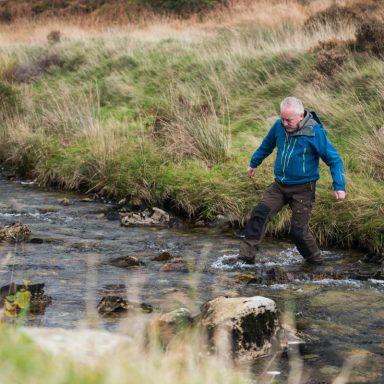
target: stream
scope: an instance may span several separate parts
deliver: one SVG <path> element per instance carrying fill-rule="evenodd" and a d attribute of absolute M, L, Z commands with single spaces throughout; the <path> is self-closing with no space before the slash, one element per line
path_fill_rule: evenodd
<path fill-rule="evenodd" d="M 45 283 L 45 291 L 53 300 L 43 314 L 26 316 L 26 325 L 73 328 L 86 323 L 88 318 L 97 316 L 96 306 L 103 296 L 114 291 L 123 291 L 130 301 L 147 303 L 162 312 L 185 306 L 196 313 L 203 302 L 221 295 L 264 296 L 274 299 L 285 317 L 291 317 L 303 342 L 290 348 L 297 348 L 303 364 L 303 383 L 329 383 L 343 368 L 351 373 L 348 383 L 384 383 L 384 281 L 378 265 L 366 262 L 363 252 L 356 250 L 343 251 L 330 249 L 322 251 L 325 261 L 324 266 L 306 267 L 292 243 L 267 239 L 262 245 L 258 262 L 253 266 L 226 262 L 237 254 L 239 240 L 230 233 L 223 233 L 214 228 L 171 229 L 167 228 L 122 227 L 116 217 L 109 215 L 109 205 L 93 201 L 86 196 L 42 190 L 26 183 L 0 179 L 0 226 L 19 221 L 31 228 L 30 241 L 19 243 L 0 242 L 0 287 L 13 282 L 21 284 L 26 279 L 34 283 Z M 290 360 L 283 355 L 271 362 L 267 357 L 255 363 L 255 373 L 261 372 L 267 365 L 276 382 L 285 382 L 288 376 Z M 289 282 L 259 282 L 251 277 L 254 271 L 276 267 L 281 266 L 290 276 Z M 184 259 L 193 272 L 161 270 L 163 263 L 152 259 L 164 251 Z M 126 255 L 138 257 L 146 266 L 129 269 L 112 266 L 109 261 Z M 118 330 L 119 320 L 99 318 L 101 326 L 112 331 Z M 69 199 L 70 205 L 62 205 L 64 198 Z"/>

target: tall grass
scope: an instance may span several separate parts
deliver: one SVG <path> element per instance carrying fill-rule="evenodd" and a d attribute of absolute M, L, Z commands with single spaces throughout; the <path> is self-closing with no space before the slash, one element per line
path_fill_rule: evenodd
<path fill-rule="evenodd" d="M 0 348 L 2 379 L 4 383 L 19 383 L 23 382 L 38 383 L 113 383 L 118 382 L 141 383 L 242 383 L 250 382 L 246 371 L 241 372 L 233 369 L 217 356 L 211 356 L 202 352 L 199 338 L 188 336 L 188 342 L 181 340 L 168 348 L 166 352 L 154 346 L 146 350 L 141 348 L 143 340 L 137 340 L 127 343 L 116 351 L 114 356 L 91 359 L 92 365 L 84 365 L 83 361 L 76 362 L 63 354 L 53 355 L 43 351 L 21 333 L 2 327 L 0 331 Z M 81 347 L 78 346 L 78 356 L 81 360 Z M 68 333 L 67 337 L 77 337 L 74 335 Z"/>
<path fill-rule="evenodd" d="M 78 37 L 68 33 L 60 44 L 51 45 L 43 41 L 40 26 L 28 26 L 37 32 L 26 38 L 24 25 L 15 30 L 20 42 L 15 42 L 5 34 L 7 42 L 0 51 L 4 86 L 9 87 L 3 99 L 0 151 L 0 158 L 6 166 L 16 168 L 21 175 L 37 178 L 41 184 L 55 184 L 63 188 L 90 190 L 118 198 L 126 196 L 150 204 L 161 204 L 166 200 L 192 217 L 214 218 L 218 214 L 226 214 L 233 223 L 243 224 L 251 208 L 257 201 L 245 172 L 250 156 L 277 116 L 279 102 L 285 96 L 294 94 L 302 98 L 308 108 L 318 112 L 345 162 L 348 182 L 348 199 L 342 203 L 333 201 L 329 172 L 323 167 L 311 226 L 321 245 L 360 246 L 376 253 L 383 252 L 383 196 L 381 148 L 378 133 L 381 126 L 381 97 L 383 61 L 352 52 L 335 76 L 318 83 L 316 75 L 316 55 L 313 50 L 320 40 L 354 38 L 354 28 L 350 23 L 344 28 L 325 26 L 303 33 L 301 26 L 315 5 L 304 7 L 295 2 L 291 4 L 296 11 L 286 20 L 286 3 L 254 3 L 249 12 L 258 22 L 248 23 L 245 7 L 232 22 L 221 13 L 203 20 L 167 21 L 145 27 L 84 28 Z M 56 57 L 57 61 L 49 62 L 28 82 L 8 75 L 42 62 L 43 57 Z M 261 189 L 273 180 L 273 155 L 256 171 L 256 186 Z M 284 211 L 269 227 L 269 233 L 279 236 L 288 233 L 289 217 Z M 214 22 L 221 16 L 225 22 L 218 28 Z M 266 16 L 277 9 L 273 19 Z"/>

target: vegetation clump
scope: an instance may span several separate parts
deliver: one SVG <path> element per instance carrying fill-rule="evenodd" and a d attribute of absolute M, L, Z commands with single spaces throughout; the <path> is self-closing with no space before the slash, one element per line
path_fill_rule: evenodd
<path fill-rule="evenodd" d="M 60 42 L 61 40 L 61 32 L 58 30 L 54 30 L 50 32 L 49 32 L 47 36 L 47 41 L 52 44 L 55 44 Z"/>
<path fill-rule="evenodd" d="M 63 67 L 64 61 L 57 54 L 53 53 L 46 53 L 32 60 L 25 63 L 16 63 L 7 69 L 3 74 L 3 78 L 9 81 L 19 83 L 27 83 L 36 80 L 49 70 L 53 66 Z"/>
<path fill-rule="evenodd" d="M 141 0 L 143 4 L 148 5 L 155 10 L 162 10 L 174 12 L 179 14 L 186 15 L 193 13 L 205 11 L 213 8 L 219 4 L 227 4 L 229 0 Z"/>
<path fill-rule="evenodd" d="M 315 68 L 321 78 L 326 77 L 331 77 L 341 70 L 341 68 L 345 63 L 348 59 L 350 55 L 350 42 L 346 42 L 341 40 L 334 39 L 325 41 L 320 42 L 314 50 L 316 53 L 316 61 Z"/>
<path fill-rule="evenodd" d="M 384 23 L 375 19 L 371 19 L 360 24 L 356 32 L 356 49 L 363 52 L 370 53 L 374 54 L 380 57 L 384 57 Z"/>
<path fill-rule="evenodd" d="M 307 29 L 317 29 L 323 25 L 329 25 L 337 28 L 341 28 L 347 25 L 356 24 L 361 21 L 361 16 L 357 10 L 347 6 L 340 6 L 335 4 L 310 16 L 305 22 L 304 27 Z"/>
<path fill-rule="evenodd" d="M 3 0 L 0 5 L 0 22 L 7 23 L 21 18 L 52 17 L 60 17 L 67 18 L 71 16 L 83 16 L 108 19 L 109 18 L 128 19 L 134 21 L 139 16 L 149 12 L 157 14 L 171 14 L 186 17 L 193 14 L 197 14 L 211 10 L 220 5 L 228 5 L 229 0 L 133 0 L 129 1 L 119 0 L 114 0 L 110 1 L 104 0 L 36 0 L 32 1 L 22 0 L 15 2 L 11 0 Z"/>

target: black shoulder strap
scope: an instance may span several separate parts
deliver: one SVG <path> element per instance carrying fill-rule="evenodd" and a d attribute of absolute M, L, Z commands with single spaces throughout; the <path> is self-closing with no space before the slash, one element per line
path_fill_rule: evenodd
<path fill-rule="evenodd" d="M 320 124 L 322 124 L 320 119 L 317 114 L 313 111 L 310 111 L 311 114 L 314 120 Z"/>

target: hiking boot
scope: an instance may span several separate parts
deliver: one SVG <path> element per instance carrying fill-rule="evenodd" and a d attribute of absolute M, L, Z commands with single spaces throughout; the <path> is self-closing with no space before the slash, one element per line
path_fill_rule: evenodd
<path fill-rule="evenodd" d="M 243 240 L 240 245 L 239 254 L 238 260 L 245 262 L 247 264 L 254 264 L 255 262 L 255 257 L 259 249 L 259 247 L 257 241 L 247 239 L 249 240 Z"/>
<path fill-rule="evenodd" d="M 313 255 L 305 258 L 306 263 L 313 265 L 322 265 L 324 261 L 323 257 L 321 256 L 320 252 Z"/>

